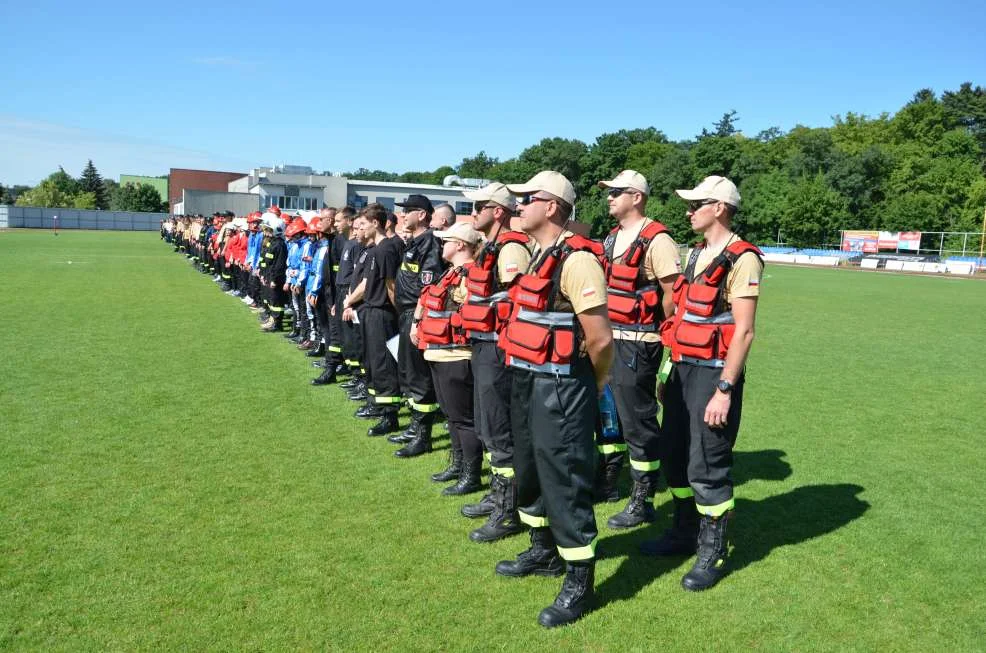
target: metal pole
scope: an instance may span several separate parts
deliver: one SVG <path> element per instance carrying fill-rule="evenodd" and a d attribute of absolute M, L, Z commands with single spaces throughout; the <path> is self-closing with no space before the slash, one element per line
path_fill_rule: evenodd
<path fill-rule="evenodd" d="M 979 261 L 977 262 L 977 266 L 982 263 L 983 254 L 984 250 L 984 242 L 986 242 L 986 209 L 984 209 L 983 225 L 982 230 L 981 237 L 981 241 L 979 253 Z"/>
<path fill-rule="evenodd" d="M 943 245 L 945 232 L 941 232 L 940 244 L 939 251 L 939 259 L 942 255 L 943 249 Z"/>
<path fill-rule="evenodd" d="M 967 232 L 963 234 L 963 243 L 962 256 L 965 256 L 966 252 L 966 248 L 968 237 L 968 232 Z"/>

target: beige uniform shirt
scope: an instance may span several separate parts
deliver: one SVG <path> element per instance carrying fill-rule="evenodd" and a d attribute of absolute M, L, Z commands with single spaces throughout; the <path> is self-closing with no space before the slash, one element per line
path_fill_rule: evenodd
<path fill-rule="evenodd" d="M 645 275 L 648 280 L 656 285 L 660 279 L 670 276 L 674 276 L 681 273 L 681 261 L 676 242 L 666 233 L 662 233 L 652 240 L 645 255 L 643 266 Z M 639 226 L 628 230 L 621 229 L 617 234 L 613 250 L 613 263 L 623 263 L 623 257 L 632 242 L 637 238 L 644 227 L 653 221 L 648 219 L 640 222 Z M 615 339 L 621 339 L 645 342 L 660 342 L 660 334 L 656 332 L 644 332 L 621 330 L 614 325 L 613 335 Z"/>
<path fill-rule="evenodd" d="M 499 253 L 497 261 L 497 277 L 500 285 L 504 287 L 514 280 L 518 275 L 525 273 L 530 263 L 531 257 L 531 251 L 525 246 L 519 243 L 513 242 L 509 242 L 502 247 Z"/>
<path fill-rule="evenodd" d="M 724 290 L 724 301 L 728 305 L 736 298 L 745 298 L 756 297 L 760 295 L 759 288 L 763 273 L 763 263 L 755 254 L 747 252 L 743 254 L 738 258 L 728 274 Z M 715 249 L 706 247 L 701 250 L 695 268 L 696 279 L 720 253 L 730 244 L 739 240 L 739 236 L 733 235 L 724 242 L 722 246 Z M 688 258 L 692 255 L 690 250 Z"/>
<path fill-rule="evenodd" d="M 464 346 L 460 347 L 435 349 L 424 349 L 423 356 L 426 361 L 439 363 L 444 362 L 452 362 L 464 360 L 471 360 L 471 356 L 472 352 L 470 346 Z M 452 289 L 451 296 L 452 301 L 456 306 L 460 306 L 467 300 L 468 294 L 465 275 L 464 274 L 458 286 Z"/>

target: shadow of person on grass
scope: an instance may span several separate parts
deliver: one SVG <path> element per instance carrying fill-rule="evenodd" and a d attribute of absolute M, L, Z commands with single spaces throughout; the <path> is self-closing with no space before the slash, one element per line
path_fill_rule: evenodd
<path fill-rule="evenodd" d="M 871 505 L 857 497 L 865 488 L 850 484 L 800 486 L 786 493 L 757 501 L 738 498 L 735 519 L 730 526 L 729 538 L 735 547 L 730 551 L 729 566 L 732 575 L 765 558 L 776 548 L 800 544 L 835 531 L 862 516 Z M 637 549 L 641 542 L 659 537 L 670 521 L 670 506 L 666 503 L 659 508 L 655 526 L 607 537 L 604 530 L 599 542 L 598 552 L 601 559 L 625 558 L 614 573 L 596 587 L 599 606 L 631 598 L 658 577 L 691 561 L 691 557 L 662 558 L 645 556 Z"/>
<path fill-rule="evenodd" d="M 769 449 L 757 451 L 734 451 L 733 478 L 735 487 L 754 480 L 771 481 L 784 481 L 792 475 L 792 466 L 784 459 L 787 455 L 784 450 Z M 625 471 L 621 475 L 619 482 L 621 501 L 629 495 L 632 485 L 629 473 Z M 658 480 L 657 492 L 665 492 L 667 487 L 662 473 Z"/>

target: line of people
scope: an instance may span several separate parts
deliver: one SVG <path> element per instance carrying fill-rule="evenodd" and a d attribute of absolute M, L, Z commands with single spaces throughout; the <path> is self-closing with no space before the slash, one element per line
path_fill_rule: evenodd
<path fill-rule="evenodd" d="M 663 224 L 645 216 L 649 187 L 643 175 L 629 169 L 600 184 L 617 225 L 601 243 L 571 231 L 576 192 L 562 174 L 544 170 L 523 185 L 494 184 L 464 193 L 473 203 L 472 222 L 456 222 L 449 206 L 437 211 L 424 195 L 411 195 L 401 204 L 402 234 L 395 233 L 397 218 L 382 205 L 323 210 L 319 216 L 289 217 L 274 209 L 242 218 L 176 219 L 161 236 L 259 313 L 264 331 L 282 331 L 287 308 L 291 318 L 289 337 L 324 369 L 314 385 L 339 384 L 359 406 L 354 416 L 374 420 L 367 433 L 400 445 L 393 455 L 405 459 L 432 452 L 432 426 L 445 415 L 451 444 L 447 467 L 430 478 L 450 484 L 441 493 L 455 497 L 481 491 L 484 456 L 490 469 L 489 493 L 460 509 L 465 517 L 487 519 L 468 535 L 474 542 L 491 542 L 529 530 L 530 548 L 494 566 L 501 576 L 566 576 L 554 602 L 539 613 L 539 624 L 550 627 L 571 623 L 593 608 L 597 530 L 593 502 L 619 500 L 618 479 L 628 458 L 632 487 L 625 507 L 606 522 L 611 529 L 633 528 L 656 521 L 654 498 L 662 469 L 673 503 L 673 520 L 658 538 L 641 544 L 643 554 L 663 556 L 696 555 L 682 582 L 687 591 L 713 587 L 726 574 L 728 524 L 733 514 L 732 452 L 740 423 L 746 359 L 752 343 L 763 261 L 760 252 L 730 229 L 741 199 L 733 182 L 717 175 L 677 194 L 687 201 L 692 228 L 704 238 L 689 251 L 684 269 L 677 245 Z M 405 403 L 412 417 L 401 432 L 397 414 Z M 521 230 L 510 229 L 516 216 Z"/>

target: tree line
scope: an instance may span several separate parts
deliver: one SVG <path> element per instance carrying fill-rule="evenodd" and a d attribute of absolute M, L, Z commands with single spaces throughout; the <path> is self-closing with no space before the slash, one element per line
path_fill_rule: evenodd
<path fill-rule="evenodd" d="M 491 179 L 519 184 L 543 169 L 556 169 L 574 182 L 578 195 L 576 217 L 592 225 L 593 234 L 600 237 L 612 227 L 603 193 L 595 186 L 598 180 L 611 178 L 626 167 L 644 173 L 652 188 L 647 214 L 666 223 L 681 240 L 691 234 L 683 202 L 673 193 L 676 188 L 691 187 L 708 174 L 726 175 L 738 184 L 744 202 L 735 226 L 749 241 L 807 246 L 837 243 L 841 229 L 862 229 L 979 232 L 986 200 L 986 89 L 965 82 L 959 89 L 939 94 L 923 88 L 896 113 L 871 117 L 854 113 L 835 116 L 830 127 L 796 127 L 786 133 L 774 126 L 749 137 L 739 127 L 740 117 L 732 111 L 691 139 L 673 141 L 654 126 L 600 134 L 591 145 L 577 139 L 546 138 L 522 151 L 518 156 L 502 161 L 483 152 L 432 171 L 398 173 L 362 168 L 342 175 L 355 179 L 440 184 L 446 175 Z M 110 180 L 102 180 L 91 161 L 77 180 L 60 168 L 36 187 L 0 188 L 0 203 L 139 211 L 167 211 L 167 205 L 154 188 L 146 184 L 120 186 Z"/>
<path fill-rule="evenodd" d="M 346 175 L 353 178 L 438 184 L 448 174 L 520 183 L 542 169 L 556 169 L 574 182 L 579 198 L 575 212 L 581 221 L 591 223 L 594 236 L 602 236 L 612 227 L 603 194 L 595 185 L 598 180 L 612 178 L 625 167 L 644 173 L 652 188 L 647 214 L 666 223 L 680 239 L 691 233 L 683 202 L 673 193 L 676 188 L 690 188 L 708 174 L 729 176 L 738 185 L 744 201 L 736 225 L 745 237 L 757 243 L 785 242 L 796 247 L 838 243 L 840 229 L 861 229 L 980 232 L 986 200 L 986 89 L 966 83 L 939 96 L 924 88 L 896 113 L 870 117 L 853 113 L 834 117 L 832 126 L 817 128 L 798 126 L 785 133 L 776 126 L 748 137 L 739 128 L 740 117 L 733 110 L 690 140 L 673 141 L 653 127 L 602 134 L 590 144 L 574 139 L 546 138 L 504 162 L 483 152 L 432 172 L 395 173 L 362 168 Z"/>
<path fill-rule="evenodd" d="M 167 212 L 169 208 L 166 199 L 161 197 L 157 189 L 148 184 L 127 183 L 122 185 L 110 179 L 103 179 L 90 159 L 79 177 L 75 179 L 61 167 L 34 187 L 19 185 L 6 188 L 0 183 L 0 204 L 13 204 L 21 206 L 107 210 L 135 212 Z"/>

